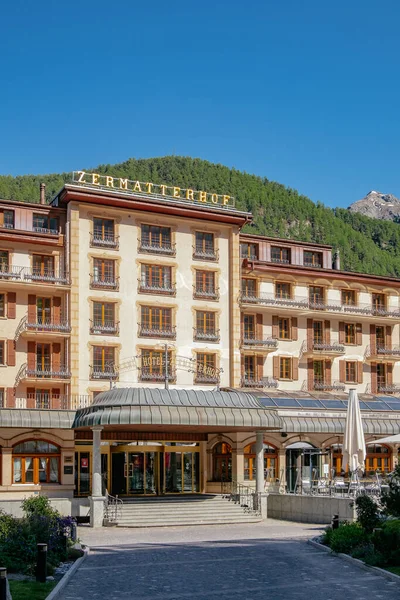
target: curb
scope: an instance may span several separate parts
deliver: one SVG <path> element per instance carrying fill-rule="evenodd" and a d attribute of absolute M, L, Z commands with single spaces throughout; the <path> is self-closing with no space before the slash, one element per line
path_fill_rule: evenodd
<path fill-rule="evenodd" d="M 308 539 L 307 542 L 311 545 L 324 552 L 329 553 L 348 562 L 353 564 L 358 567 L 366 571 L 374 573 L 394 582 L 400 583 L 400 576 L 378 567 L 371 566 L 366 564 L 360 560 L 352 557 L 346 554 L 340 553 L 336 553 L 332 552 L 330 548 L 316 541 L 315 542 L 316 538 L 312 539 Z"/>
<path fill-rule="evenodd" d="M 90 549 L 88 546 L 83 549 L 84 555 L 75 561 L 71 568 L 67 572 L 60 580 L 56 586 L 55 586 L 51 592 L 46 598 L 46 600 L 56 600 L 61 592 L 67 584 L 76 571 L 87 557 L 89 555 Z"/>

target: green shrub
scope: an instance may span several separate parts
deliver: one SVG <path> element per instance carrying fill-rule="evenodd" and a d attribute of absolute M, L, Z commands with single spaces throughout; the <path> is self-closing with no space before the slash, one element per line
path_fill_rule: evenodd
<path fill-rule="evenodd" d="M 333 531 L 331 526 L 326 527 L 326 528 L 321 541 L 323 542 L 321 543 L 330 547 L 332 535 Z"/>
<path fill-rule="evenodd" d="M 347 523 L 342 525 L 337 529 L 332 532 L 330 546 L 333 552 L 350 554 L 357 547 L 365 545 L 369 540 L 369 536 L 358 523 Z"/>
<path fill-rule="evenodd" d="M 358 496 L 355 503 L 356 504 L 357 520 L 360 525 L 364 530 L 367 533 L 371 534 L 378 525 L 380 521 L 379 516 L 379 510 L 377 505 L 375 501 L 370 497 L 364 494 L 365 495 Z"/>
<path fill-rule="evenodd" d="M 390 516 L 396 517 L 400 518 L 400 462 L 396 467 L 394 471 L 389 477 L 389 491 L 381 496 L 381 501 L 384 513 Z"/>
<path fill-rule="evenodd" d="M 39 515 L 47 517 L 52 518 L 60 517 L 60 513 L 52 507 L 49 498 L 46 496 L 33 496 L 26 498 L 22 501 L 21 506 L 23 511 L 28 518 L 33 515 Z"/>
<path fill-rule="evenodd" d="M 382 528 L 375 530 L 373 537 L 373 541 L 376 551 L 383 556 L 386 564 L 396 566 L 400 566 L 400 520 L 387 520 L 382 526 Z"/>
<path fill-rule="evenodd" d="M 8 514 L 1 510 L 0 511 L 0 540 L 4 539 L 16 528 L 18 524 L 18 520 L 13 516 Z"/>

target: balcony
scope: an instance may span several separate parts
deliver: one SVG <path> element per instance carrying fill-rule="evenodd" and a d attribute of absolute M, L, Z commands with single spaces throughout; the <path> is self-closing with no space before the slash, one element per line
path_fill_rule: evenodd
<path fill-rule="evenodd" d="M 392 394 L 396 393 L 396 394 L 400 393 L 400 384 L 394 383 L 396 384 L 390 384 L 383 382 L 385 383 L 378 383 L 377 386 L 377 393 L 381 393 Z"/>
<path fill-rule="evenodd" d="M 198 341 L 211 342 L 218 343 L 220 340 L 220 330 L 210 329 L 211 330 L 196 328 L 194 328 L 194 341 Z"/>
<path fill-rule="evenodd" d="M 90 289 L 100 289 L 114 291 L 119 291 L 119 277 L 113 276 L 101 276 L 90 274 Z"/>
<path fill-rule="evenodd" d="M 245 334 L 241 340 L 241 345 L 243 349 L 253 349 L 259 351 L 273 351 L 277 349 L 278 345 L 278 340 L 272 337 L 268 338 L 260 338 L 253 334 Z"/>
<path fill-rule="evenodd" d="M 312 310 L 332 312 L 340 312 L 342 307 L 338 304 L 327 304 L 323 298 L 316 298 L 314 299 L 309 299 L 309 309 Z"/>
<path fill-rule="evenodd" d="M 271 257 L 270 262 L 276 264 L 291 264 L 291 263 L 290 259 L 284 259 Z"/>
<path fill-rule="evenodd" d="M 193 298 L 195 299 L 206 300 L 215 300 L 213 301 L 219 300 L 219 289 L 214 287 L 204 288 L 198 288 L 194 287 L 193 292 Z"/>
<path fill-rule="evenodd" d="M 337 341 L 333 340 L 329 342 L 325 342 L 316 340 L 313 340 L 309 343 L 306 341 L 303 342 L 300 353 L 300 359 L 303 355 L 310 356 L 325 357 L 340 356 L 345 354 L 345 346 Z"/>
<path fill-rule="evenodd" d="M 33 232 L 42 234 L 47 235 L 58 235 L 59 232 L 58 229 L 54 229 L 36 226 L 33 226 L 32 229 Z"/>
<path fill-rule="evenodd" d="M 68 395 L 63 394 L 59 395 L 52 395 L 49 390 L 49 394 L 28 394 L 27 397 L 20 397 L 15 399 L 15 408 L 23 409 L 46 410 L 71 410 L 71 404 Z"/>
<path fill-rule="evenodd" d="M 138 279 L 138 291 L 141 293 L 155 294 L 174 295 L 176 294 L 176 289 L 175 285 L 170 282 L 166 282 L 165 284 L 159 285 L 144 281 Z"/>
<path fill-rule="evenodd" d="M 54 284 L 69 285 L 69 278 L 61 270 L 58 272 L 53 268 L 50 269 L 32 268 L 25 267 L 23 271 L 23 279 L 30 282 L 35 283 L 42 283 L 46 284 L 49 283 Z"/>
<path fill-rule="evenodd" d="M 153 383 L 165 382 L 166 378 L 165 373 L 156 372 L 152 372 L 146 368 L 140 368 L 139 381 L 144 382 L 155 382 Z M 176 373 L 174 369 L 168 372 L 168 382 L 173 384 L 176 380 Z"/>
<path fill-rule="evenodd" d="M 192 257 L 194 260 L 217 261 L 219 256 L 217 251 L 213 248 L 201 248 L 194 246 L 193 249 L 193 253 Z"/>
<path fill-rule="evenodd" d="M 257 379 L 250 376 L 246 376 L 241 379 L 240 387 L 245 388 L 255 388 L 259 389 L 270 388 L 278 388 L 278 381 L 272 378 L 268 377 L 262 377 L 261 379 Z"/>
<path fill-rule="evenodd" d="M 245 252 L 241 252 L 240 256 L 242 260 L 254 261 L 259 259 L 258 258 L 257 254 L 253 253 L 248 253 L 244 251 Z"/>
<path fill-rule="evenodd" d="M 155 338 L 159 338 L 176 339 L 176 326 L 152 327 L 139 323 L 138 326 L 138 336 L 141 337 Z"/>
<path fill-rule="evenodd" d="M 142 253 L 163 255 L 174 256 L 176 255 L 176 244 L 173 244 L 169 241 L 165 240 L 160 243 L 155 243 L 148 239 L 143 238 L 139 239 L 138 246 L 138 252 Z"/>
<path fill-rule="evenodd" d="M 381 346 L 367 346 L 364 356 L 365 360 L 376 360 L 381 362 L 390 361 L 400 361 L 400 345 L 389 345 Z"/>
<path fill-rule="evenodd" d="M 208 375 L 204 373 L 198 373 L 195 375 L 194 382 L 195 384 L 214 385 L 220 384 L 219 383 L 220 379 L 218 374 L 212 375 Z"/>
<path fill-rule="evenodd" d="M 323 267 L 322 263 L 316 263 L 308 261 L 304 261 L 303 266 L 318 269 L 322 269 Z"/>
<path fill-rule="evenodd" d="M 42 367 L 41 365 L 37 365 L 36 368 L 30 369 L 26 367 L 25 376 L 26 379 L 41 379 L 62 380 L 66 380 L 71 378 L 71 372 L 67 366 L 62 366 L 55 368 L 48 366 Z"/>
<path fill-rule="evenodd" d="M 298 309 L 304 310 L 308 308 L 308 299 L 305 297 L 278 297 L 271 293 L 255 292 L 254 293 L 250 291 L 240 293 L 240 302 L 243 304 L 255 304 L 281 308 Z"/>
<path fill-rule="evenodd" d="M 0 263 L 0 280 L 21 280 L 23 275 L 24 267 L 16 266 L 12 266 L 8 264 Z"/>
<path fill-rule="evenodd" d="M 115 236 L 114 233 L 110 233 L 106 234 L 101 232 L 96 232 L 90 233 L 90 246 L 93 247 L 105 248 L 114 249 L 119 249 L 119 236 Z"/>
<path fill-rule="evenodd" d="M 52 333 L 69 334 L 71 331 L 71 326 L 68 320 L 64 319 L 61 319 L 57 321 L 53 319 L 37 319 L 30 321 L 29 318 L 26 318 L 25 327 L 25 332 L 42 333 Z"/>
<path fill-rule="evenodd" d="M 345 385 L 339 381 L 329 382 L 324 379 L 315 379 L 311 384 L 311 386 L 306 382 L 303 383 L 303 387 L 302 389 L 310 391 L 328 391 L 345 392 Z"/>
<path fill-rule="evenodd" d="M 113 380 L 113 381 L 117 380 L 119 375 L 118 371 L 115 366 L 111 365 L 110 366 L 104 365 L 106 366 L 90 366 L 90 379 L 93 380 Z"/>
<path fill-rule="evenodd" d="M 119 322 L 111 321 L 104 321 L 90 320 L 90 334 L 95 335 L 100 335 L 98 334 L 107 335 L 119 335 Z"/>

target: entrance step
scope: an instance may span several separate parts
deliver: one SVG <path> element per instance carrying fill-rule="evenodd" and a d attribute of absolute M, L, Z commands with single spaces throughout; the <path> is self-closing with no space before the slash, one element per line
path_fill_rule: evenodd
<path fill-rule="evenodd" d="M 255 515 L 251 512 L 247 512 L 246 507 L 240 506 L 219 495 L 195 495 L 190 496 L 146 497 L 124 499 L 117 525 L 119 527 L 156 527 L 202 525 L 246 523 L 252 523 L 262 521 L 261 517 Z"/>

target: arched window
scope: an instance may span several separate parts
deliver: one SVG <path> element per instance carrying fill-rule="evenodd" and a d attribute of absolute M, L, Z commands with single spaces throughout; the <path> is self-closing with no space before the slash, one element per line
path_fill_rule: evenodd
<path fill-rule="evenodd" d="M 224 442 L 220 442 L 214 446 L 213 451 L 213 481 L 232 481 L 232 448 L 228 443 Z"/>
<path fill-rule="evenodd" d="M 264 476 L 267 481 L 277 478 L 278 466 L 278 451 L 274 446 L 264 443 Z M 254 443 L 245 447 L 244 452 L 244 480 L 256 480 L 256 444 Z"/>
<path fill-rule="evenodd" d="M 13 483 L 20 484 L 59 483 L 60 477 L 60 460 L 61 454 L 58 446 L 44 440 L 26 440 L 13 447 Z"/>
<path fill-rule="evenodd" d="M 389 447 L 382 445 L 373 444 L 367 445 L 366 468 L 366 475 L 373 475 L 377 472 L 384 473 L 389 473 L 392 469 L 392 453 Z"/>

